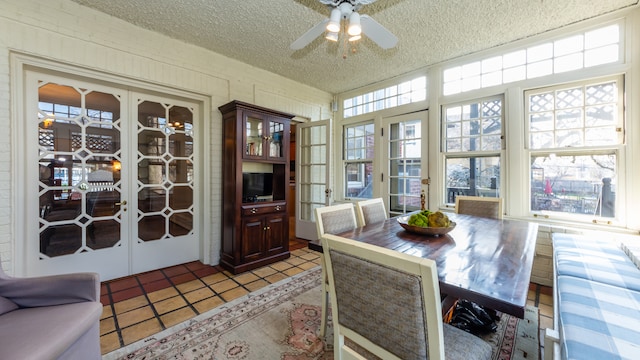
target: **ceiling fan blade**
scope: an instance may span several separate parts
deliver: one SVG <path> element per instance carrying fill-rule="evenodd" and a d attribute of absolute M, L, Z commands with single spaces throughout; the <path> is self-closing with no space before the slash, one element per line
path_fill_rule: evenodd
<path fill-rule="evenodd" d="M 365 5 L 370 4 L 378 0 L 347 0 L 347 2 L 348 2 L 355 6 L 356 5 Z M 345 0 L 317 0 L 320 2 L 324 4 L 333 6 L 335 7 L 341 4 Z"/>
<path fill-rule="evenodd" d="M 361 15 L 360 18 L 362 30 L 363 33 L 382 48 L 387 49 L 393 48 L 398 42 L 398 38 L 392 33 L 368 15 Z"/>
<path fill-rule="evenodd" d="M 329 18 L 326 19 L 317 24 L 296 40 L 289 47 L 294 50 L 298 50 L 303 48 L 306 46 L 325 31 L 326 25 L 329 21 Z"/>

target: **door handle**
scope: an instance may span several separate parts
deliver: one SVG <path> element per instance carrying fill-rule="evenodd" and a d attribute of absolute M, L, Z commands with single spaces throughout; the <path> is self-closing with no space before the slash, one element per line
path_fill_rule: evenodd
<path fill-rule="evenodd" d="M 119 202 L 115 203 L 116 206 L 125 205 L 127 205 L 127 201 L 125 200 L 121 201 L 123 202 Z"/>

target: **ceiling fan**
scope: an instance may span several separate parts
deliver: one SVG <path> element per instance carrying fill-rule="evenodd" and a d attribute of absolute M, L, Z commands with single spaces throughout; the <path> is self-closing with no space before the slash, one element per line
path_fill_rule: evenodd
<path fill-rule="evenodd" d="M 363 6 L 374 2 L 377 0 L 317 0 L 320 2 L 333 8 L 329 17 L 317 24 L 290 45 L 290 49 L 297 50 L 302 49 L 325 31 L 327 40 L 337 41 L 342 28 L 342 21 L 348 22 L 347 33 L 342 35 L 350 41 L 356 41 L 364 34 L 382 48 L 387 49 L 393 48 L 397 43 L 398 40 L 396 36 L 368 15 L 359 15 L 358 10 Z"/>

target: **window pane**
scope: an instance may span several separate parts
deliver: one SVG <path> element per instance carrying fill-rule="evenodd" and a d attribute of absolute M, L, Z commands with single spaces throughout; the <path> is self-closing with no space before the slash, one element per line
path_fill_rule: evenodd
<path fill-rule="evenodd" d="M 345 127 L 345 137 L 344 142 L 345 152 L 344 156 L 345 160 L 353 160 L 372 159 L 374 152 L 374 125 L 370 123 L 371 124 L 354 125 L 356 126 Z"/>
<path fill-rule="evenodd" d="M 554 59 L 554 73 L 560 73 L 583 68 L 583 53 L 574 53 L 576 54 L 565 55 L 567 56 L 558 57 Z"/>
<path fill-rule="evenodd" d="M 553 46 L 550 42 L 536 46 L 527 49 L 527 62 L 530 63 L 537 62 L 544 59 L 548 59 L 552 58 L 553 54 Z"/>
<path fill-rule="evenodd" d="M 489 73 L 501 70 L 502 68 L 502 56 L 498 56 L 490 58 L 489 58 L 482 61 L 482 73 Z"/>
<path fill-rule="evenodd" d="M 585 47 L 588 49 L 598 47 L 609 44 L 618 43 L 619 41 L 619 29 L 618 25 L 612 25 L 607 27 L 590 31 L 585 33 Z"/>
<path fill-rule="evenodd" d="M 506 69 L 504 71 L 503 78 L 503 82 L 506 83 L 513 82 L 525 79 L 526 77 L 526 66 L 522 65 L 517 67 Z"/>
<path fill-rule="evenodd" d="M 597 66 L 598 65 L 610 63 L 618 61 L 619 57 L 619 46 L 616 44 L 590 50 L 585 51 L 585 67 Z"/>
<path fill-rule="evenodd" d="M 622 128 L 622 120 L 619 115 L 618 95 L 619 89 L 618 84 L 619 80 L 596 83 L 586 84 L 537 93 L 532 92 L 527 95 L 528 105 L 527 103 L 530 137 L 530 149 L 543 149 L 605 145 L 614 145 L 622 142 L 621 132 L 615 128 Z M 602 132 L 602 136 L 597 136 L 598 131 Z"/>
<path fill-rule="evenodd" d="M 448 106 L 444 111 L 446 121 L 444 123 L 445 151 L 450 152 L 473 151 L 499 151 L 502 147 L 501 135 L 502 135 L 502 99 L 490 99 L 482 102 Z"/>
<path fill-rule="evenodd" d="M 371 183 L 371 177 L 373 164 L 372 162 L 374 154 L 374 127 L 373 123 L 367 123 L 350 126 L 346 126 L 344 130 L 344 145 L 345 173 L 344 196 L 348 198 L 371 198 L 372 194 Z"/>
<path fill-rule="evenodd" d="M 346 180 L 345 197 L 350 198 L 372 198 L 372 172 L 373 166 L 372 162 L 358 162 L 356 163 L 347 163 L 345 167 L 345 176 Z"/>
<path fill-rule="evenodd" d="M 445 160 L 446 182 L 446 195 L 447 203 L 454 204 L 456 195 L 464 195 L 494 197 L 499 197 L 500 179 L 500 156 L 484 157 L 450 158 Z"/>
<path fill-rule="evenodd" d="M 580 52 L 583 50 L 583 35 L 577 35 L 567 38 L 558 40 L 554 42 L 554 53 L 556 57 L 569 54 Z"/>
<path fill-rule="evenodd" d="M 615 186 L 615 179 L 617 160 L 615 153 L 601 155 L 568 155 L 558 156 L 548 155 L 538 156 L 534 155 L 531 159 L 531 211 L 547 211 L 608 217 L 614 217 L 616 191 Z"/>

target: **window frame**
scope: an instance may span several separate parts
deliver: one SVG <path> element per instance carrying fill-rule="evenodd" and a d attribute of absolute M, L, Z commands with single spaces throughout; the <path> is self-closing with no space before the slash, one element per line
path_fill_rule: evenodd
<path fill-rule="evenodd" d="M 617 73 L 606 76 L 592 78 L 586 77 L 560 84 L 551 84 L 534 88 L 522 90 L 523 104 L 524 138 L 524 148 L 528 165 L 528 180 L 526 189 L 528 193 L 526 205 L 526 213 L 535 218 L 540 218 L 582 223 L 605 224 L 609 225 L 620 224 L 624 221 L 621 215 L 624 205 L 624 199 L 626 192 L 624 185 L 626 174 L 625 162 L 627 143 L 626 135 L 627 117 L 625 110 L 625 98 L 626 94 L 625 81 L 626 73 Z M 616 126 L 619 138 L 616 143 L 609 144 L 558 147 L 531 148 L 530 96 L 547 92 L 555 92 L 559 90 L 582 87 L 615 81 L 617 85 L 617 122 Z M 532 161 L 534 157 L 553 156 L 592 156 L 595 155 L 615 155 L 616 160 L 615 169 L 615 178 L 616 198 L 613 217 L 604 217 L 600 215 L 576 214 L 570 212 L 541 210 L 532 210 L 532 196 L 533 176 Z M 583 111 L 583 119 L 586 118 L 586 111 Z M 583 104 L 581 109 L 585 109 L 588 105 Z M 551 111 L 557 112 L 555 105 Z M 588 128 L 583 124 L 582 129 Z"/>
<path fill-rule="evenodd" d="M 497 197 L 504 193 L 501 188 L 506 172 L 504 168 L 505 164 L 504 154 L 506 150 L 506 143 L 505 139 L 506 129 L 506 118 L 505 113 L 506 105 L 505 96 L 501 94 L 487 96 L 469 99 L 463 101 L 441 104 L 440 131 L 440 152 L 442 159 L 442 164 L 440 170 L 442 181 L 442 202 L 445 207 L 455 207 L 455 196 L 453 199 L 449 196 L 447 176 L 447 163 L 449 159 L 469 159 L 474 158 L 478 159 L 483 158 L 498 157 L 500 179 L 496 185 Z M 500 141 L 499 149 L 485 150 L 470 150 L 447 151 L 447 124 L 449 123 L 447 119 L 447 110 L 451 108 L 468 106 L 472 104 L 481 104 L 492 101 L 499 101 L 501 105 L 500 114 L 500 131 L 499 135 Z M 478 117 L 481 123 L 483 117 Z M 483 135 L 478 136 L 479 140 Z M 479 190 L 476 186 L 475 191 Z M 461 140 L 464 137 L 460 136 Z M 496 136 L 494 134 L 489 136 Z"/>

